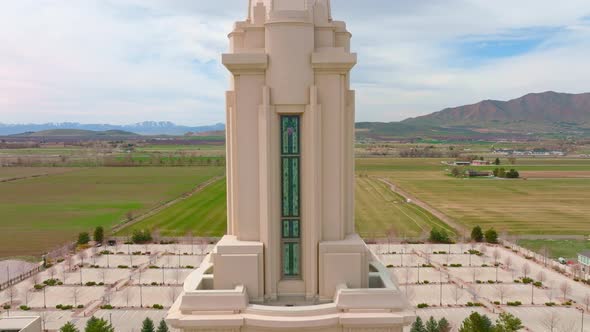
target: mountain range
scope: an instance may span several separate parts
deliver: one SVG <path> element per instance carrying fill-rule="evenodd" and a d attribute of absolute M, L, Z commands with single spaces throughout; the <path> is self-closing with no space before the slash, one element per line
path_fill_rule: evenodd
<path fill-rule="evenodd" d="M 480 139 L 554 137 L 590 137 L 590 93 L 576 94 L 550 92 L 532 93 L 509 101 L 485 100 L 475 104 L 445 109 L 428 115 L 412 118 L 399 122 L 361 122 L 356 124 L 357 137 L 381 140 L 394 139 L 438 138 L 443 139 Z M 222 123 L 206 126 L 185 126 L 167 122 L 147 121 L 129 125 L 62 123 L 32 124 L 0 124 L 0 136 L 27 133 L 66 129 L 102 132 L 117 131 L 134 133 L 142 135 L 184 135 L 188 133 L 194 136 L 204 132 L 222 132 L 226 127 Z"/>
<path fill-rule="evenodd" d="M 590 93 L 576 94 L 559 93 L 550 91 L 541 93 L 532 93 L 509 101 L 487 100 L 475 104 L 445 109 L 428 115 L 412 118 L 399 122 L 384 123 L 374 122 L 357 124 L 357 133 L 360 137 L 385 138 L 403 137 L 456 138 L 473 138 L 549 136 L 556 137 L 579 136 L 590 137 Z"/>
<path fill-rule="evenodd" d="M 166 122 L 146 121 L 140 123 L 125 125 L 97 124 L 84 124 L 73 122 L 56 123 L 34 124 L 4 124 L 0 123 L 0 136 L 12 135 L 25 133 L 40 132 L 50 130 L 73 129 L 77 130 L 105 132 L 110 131 L 115 131 L 130 132 L 143 135 L 183 135 L 189 132 L 197 133 L 202 132 L 225 130 L 225 125 L 221 123 L 204 126 L 189 126 L 177 125 L 171 122 Z"/>

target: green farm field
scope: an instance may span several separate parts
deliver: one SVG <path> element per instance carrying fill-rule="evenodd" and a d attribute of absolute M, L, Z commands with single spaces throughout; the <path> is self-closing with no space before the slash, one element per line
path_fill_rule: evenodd
<path fill-rule="evenodd" d="M 91 230 L 95 227 L 101 225 L 108 228 L 122 221 L 128 212 L 139 214 L 180 196 L 213 177 L 223 175 L 224 171 L 223 167 L 124 167 L 114 168 L 103 167 L 99 168 L 80 168 L 60 174 L 8 182 L 0 183 L 0 257 L 38 255 L 45 251 L 75 239 L 78 232 Z M 14 173 L 18 168 L 0 168 L 0 179 L 6 174 Z M 29 172 L 34 169 L 20 168 Z"/>
<path fill-rule="evenodd" d="M 547 234 L 590 235 L 590 191 L 590 159 L 519 159 L 516 165 L 504 165 L 505 168 L 517 168 L 528 180 L 472 179 L 457 179 L 447 175 L 448 166 L 442 164 L 446 159 L 365 158 L 357 160 L 356 210 L 355 215 L 358 230 L 364 237 L 381 237 L 394 228 L 398 236 L 421 236 L 433 227 L 446 227 L 439 219 L 413 204 L 406 204 L 404 198 L 393 192 L 380 179 L 385 179 L 466 227 L 477 225 L 518 234 Z M 73 240 L 79 231 L 88 231 L 98 225 L 110 227 L 121 222 L 130 211 L 137 215 L 178 197 L 211 178 L 224 175 L 224 167 L 150 167 L 48 168 L 53 172 L 64 173 L 0 183 L 0 257 L 12 256 L 37 255 L 62 243 Z M 163 235 L 185 236 L 191 230 L 195 236 L 218 236 L 224 234 L 226 221 L 225 180 L 219 180 L 195 194 L 120 232 L 123 236 L 136 228 L 159 229 Z M 0 178 L 34 175 L 47 169 L 23 168 L 0 168 Z"/>
<path fill-rule="evenodd" d="M 393 230 L 397 236 L 402 238 L 411 237 L 418 237 L 428 233 L 432 228 L 445 229 L 451 236 L 455 231 L 436 217 L 414 204 L 408 204 L 404 198 L 391 190 L 388 185 L 374 178 L 366 177 L 357 177 L 355 193 L 356 200 L 355 205 L 355 220 L 357 231 L 360 235 L 366 238 L 381 238 L 386 237 L 389 230 Z"/>
<path fill-rule="evenodd" d="M 388 230 L 393 229 L 399 236 L 416 237 L 428 232 L 434 227 L 447 230 L 451 235 L 454 231 L 434 216 L 413 204 L 407 204 L 404 198 L 394 193 L 382 182 L 375 179 L 362 177 L 357 179 L 356 188 L 356 206 L 355 215 L 358 232 L 365 237 L 385 237 Z M 226 190 L 224 178 L 209 186 L 202 191 L 181 202 L 121 231 L 119 235 L 129 235 L 135 229 L 159 230 L 164 236 L 185 236 L 189 231 L 198 236 L 222 236 L 226 230 Z"/>
<path fill-rule="evenodd" d="M 118 235 L 130 235 L 136 229 L 159 230 L 163 236 L 182 236 L 186 235 L 190 232 L 197 236 L 206 237 L 220 237 L 224 235 L 226 231 L 227 218 L 226 211 L 226 180 L 224 178 L 214 182 L 206 187 L 201 191 L 150 217 L 121 231 Z"/>
<path fill-rule="evenodd" d="M 505 231 L 518 234 L 563 234 L 586 235 L 590 234 L 590 225 L 588 219 L 590 209 L 590 159 L 519 159 L 516 165 L 505 165 L 501 167 L 518 169 L 527 179 L 512 180 L 483 178 L 477 179 L 459 179 L 448 176 L 446 171 L 449 167 L 441 164 L 442 159 L 362 159 L 357 161 L 357 171 L 373 176 L 385 178 L 409 193 L 462 224 L 468 227 L 479 225 L 485 228 L 493 227 L 499 231 Z M 494 167 L 481 167 L 480 169 L 490 169 Z"/>
<path fill-rule="evenodd" d="M 544 253 L 547 247 L 549 257 L 556 259 L 560 257 L 573 260 L 577 260 L 577 254 L 586 251 L 590 250 L 590 241 L 578 240 L 519 240 L 517 244 L 539 253 Z"/>

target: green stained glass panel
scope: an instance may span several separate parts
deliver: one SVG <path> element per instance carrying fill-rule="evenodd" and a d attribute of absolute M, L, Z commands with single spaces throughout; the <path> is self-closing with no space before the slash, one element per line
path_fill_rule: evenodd
<path fill-rule="evenodd" d="M 282 216 L 290 216 L 290 176 L 288 159 L 283 157 L 282 164 Z"/>
<path fill-rule="evenodd" d="M 287 115 L 281 117 L 280 127 L 281 133 L 281 202 L 282 206 L 281 235 L 283 239 L 282 248 L 282 268 L 284 276 L 292 278 L 300 276 L 300 247 L 301 227 L 299 218 L 300 214 L 300 152 L 300 116 Z"/>
<path fill-rule="evenodd" d="M 283 220 L 282 223 L 282 237 L 285 239 L 296 239 L 300 237 L 300 227 L 299 220 Z"/>
<path fill-rule="evenodd" d="M 292 250 L 293 248 L 292 257 L 292 275 L 295 276 L 299 275 L 299 269 L 300 261 L 299 257 L 300 253 L 299 243 L 293 243 Z"/>
<path fill-rule="evenodd" d="M 299 116 L 282 116 L 281 123 L 282 155 L 298 155 L 299 153 L 300 135 Z"/>
<path fill-rule="evenodd" d="M 284 244 L 283 249 L 283 275 L 292 277 L 294 276 L 298 276 L 300 272 L 300 247 L 299 243 L 293 242 L 289 242 Z"/>
<path fill-rule="evenodd" d="M 282 160 L 282 213 L 283 217 L 298 217 L 300 212 L 300 203 L 299 205 L 300 194 L 299 161 L 299 157 L 284 157 Z"/>
<path fill-rule="evenodd" d="M 299 175 L 299 158 L 293 158 L 291 167 L 292 171 L 292 181 L 291 185 L 292 195 L 291 199 L 292 201 L 292 216 L 299 216 L 299 182 L 300 184 Z"/>
<path fill-rule="evenodd" d="M 300 231 L 299 222 L 298 220 L 294 220 L 292 221 L 291 222 L 291 236 L 294 238 L 299 238 L 300 236 Z"/>
<path fill-rule="evenodd" d="M 287 276 L 290 276 L 291 268 L 290 270 L 291 250 L 290 245 L 286 244 L 283 247 L 283 274 Z"/>

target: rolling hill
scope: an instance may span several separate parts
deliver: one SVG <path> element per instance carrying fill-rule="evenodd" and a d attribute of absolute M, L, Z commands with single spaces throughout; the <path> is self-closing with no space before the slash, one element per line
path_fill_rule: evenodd
<path fill-rule="evenodd" d="M 516 137 L 545 136 L 590 136 L 590 93 L 578 94 L 572 94 L 552 92 L 532 93 L 519 98 L 507 101 L 487 100 L 475 104 L 445 109 L 428 115 L 408 119 L 400 122 L 386 123 L 357 123 L 357 133 L 361 137 L 428 137 L 443 138 L 447 137 L 464 138 Z"/>

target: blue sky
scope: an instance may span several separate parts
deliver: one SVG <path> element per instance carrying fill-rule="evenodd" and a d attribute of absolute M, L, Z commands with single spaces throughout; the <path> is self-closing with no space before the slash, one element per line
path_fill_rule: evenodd
<path fill-rule="evenodd" d="M 228 74 L 219 62 L 221 53 L 227 49 L 227 35 L 234 21 L 245 19 L 247 0 L 78 0 L 7 0 L 2 2 L 0 13 L 0 123 L 44 122 L 131 123 L 148 120 L 167 121 L 191 125 L 224 122 L 224 92 L 227 88 Z M 357 121 L 395 121 L 485 99 L 511 99 L 528 93 L 550 90 L 577 93 L 590 91 L 590 2 L 586 0 L 494 0 L 362 0 L 332 0 L 333 18 L 346 21 L 353 36 L 353 49 L 359 54 L 359 63 L 353 73 L 353 87 L 357 92 Z"/>

